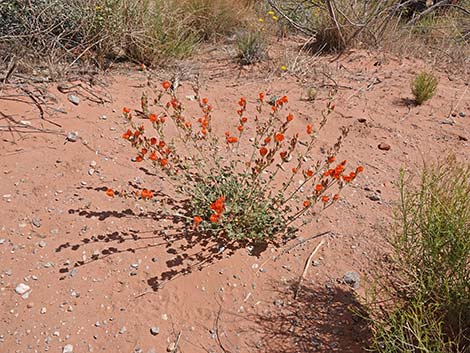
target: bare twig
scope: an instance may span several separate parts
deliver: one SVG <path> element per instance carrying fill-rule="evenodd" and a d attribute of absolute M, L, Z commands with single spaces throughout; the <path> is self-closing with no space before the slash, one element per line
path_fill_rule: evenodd
<path fill-rule="evenodd" d="M 304 269 L 301 276 L 300 276 L 297 288 L 293 299 L 297 299 L 299 293 L 301 289 L 302 282 L 305 278 L 312 261 L 313 257 L 318 251 L 323 244 L 326 242 L 323 238 L 322 241 L 317 245 L 308 258 L 305 264 Z"/>
<path fill-rule="evenodd" d="M 344 48 L 346 48 L 347 44 L 343 34 L 341 30 L 341 28 L 337 20 L 335 11 L 333 5 L 332 0 L 327 0 L 327 4 L 329 13 L 331 18 L 335 25 L 338 32 L 338 34 L 342 42 L 343 46 L 343 50 L 340 51 L 344 51 Z"/>
<path fill-rule="evenodd" d="M 270 6 L 277 12 L 285 19 L 288 21 L 291 26 L 303 33 L 309 36 L 315 37 L 316 33 L 316 32 L 304 27 L 300 25 L 285 14 L 273 0 L 267 0 Z"/>
<path fill-rule="evenodd" d="M 407 25 L 411 25 L 414 24 L 427 15 L 432 12 L 441 7 L 450 5 L 450 1 L 452 0 L 443 0 L 431 6 L 417 15 L 418 16 L 414 17 L 409 21 L 408 21 Z"/>

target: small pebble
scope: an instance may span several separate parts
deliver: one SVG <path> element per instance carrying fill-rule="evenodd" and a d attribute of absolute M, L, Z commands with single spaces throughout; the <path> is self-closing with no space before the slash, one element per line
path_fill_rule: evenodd
<path fill-rule="evenodd" d="M 73 345 L 69 344 L 68 344 L 64 346 L 62 352 L 63 353 L 73 353 L 73 349 L 74 349 Z"/>
<path fill-rule="evenodd" d="M 391 146 L 389 144 L 385 143 L 384 144 L 383 142 L 379 144 L 378 147 L 381 150 L 387 151 L 391 149 Z"/>
<path fill-rule="evenodd" d="M 80 98 L 78 96 L 74 95 L 70 95 L 69 94 L 68 99 L 72 104 L 77 105 L 80 103 Z"/>
<path fill-rule="evenodd" d="M 150 331 L 152 335 L 156 336 L 157 335 L 160 333 L 160 328 L 158 327 L 151 327 Z"/>
<path fill-rule="evenodd" d="M 78 133 L 76 132 L 69 132 L 67 136 L 66 140 L 70 142 L 76 142 L 78 139 Z"/>

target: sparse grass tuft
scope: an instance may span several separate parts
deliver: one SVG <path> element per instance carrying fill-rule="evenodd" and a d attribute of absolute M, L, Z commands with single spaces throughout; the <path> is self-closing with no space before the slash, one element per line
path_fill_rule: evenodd
<path fill-rule="evenodd" d="M 415 99 L 416 104 L 421 105 L 426 101 L 430 99 L 435 95 L 438 83 L 438 80 L 432 73 L 422 72 L 415 77 L 411 84 L 411 89 Z"/>
<path fill-rule="evenodd" d="M 388 307 L 377 304 L 371 304 L 372 324 L 375 334 L 372 344 L 373 351 L 383 353 L 417 352 L 466 353 L 470 352 L 470 165 L 463 165 L 450 158 L 446 163 L 424 168 L 419 185 L 415 187 L 403 174 L 400 181 L 400 202 L 396 216 L 396 225 L 390 239 L 395 252 L 392 257 L 393 279 L 382 280 L 378 283 L 384 299 L 390 299 Z"/>
<path fill-rule="evenodd" d="M 238 34 L 236 39 L 237 49 L 237 56 L 239 61 L 241 65 L 248 65 L 260 62 L 266 59 L 267 55 L 267 50 L 266 41 L 263 35 L 260 31 L 256 30 L 250 31 L 245 31 Z"/>

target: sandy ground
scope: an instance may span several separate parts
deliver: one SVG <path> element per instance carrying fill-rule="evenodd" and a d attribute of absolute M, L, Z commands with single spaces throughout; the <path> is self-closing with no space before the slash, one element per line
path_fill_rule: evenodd
<path fill-rule="evenodd" d="M 319 59 L 318 69 L 327 67 L 330 80 L 324 75 L 304 79 L 286 73 L 266 78 L 257 69 L 239 70 L 235 64 L 214 57 L 201 65 L 201 91 L 214 103 L 214 116 L 222 126 L 233 126 L 226 116 L 233 116 L 238 98 L 242 95 L 253 101 L 261 90 L 290 96 L 289 108 L 298 119 L 297 123 L 316 122 L 332 84 L 339 84 L 335 110 L 320 137 L 319 146 L 329 147 L 335 140 L 341 126 L 348 126 L 351 131 L 338 157 L 365 166 L 365 171 L 345 193 L 346 197 L 298 234 L 302 240 L 324 231 L 331 231 L 308 273 L 297 299 L 293 298 L 293 290 L 304 267 L 305 261 L 320 239 L 308 241 L 273 261 L 275 257 L 296 241 L 279 248 L 270 245 L 260 256 L 251 255 L 247 249 L 223 253 L 219 258 L 186 274 L 184 269 L 212 253 L 205 245 L 190 243 L 171 228 L 171 222 L 155 215 L 153 203 L 105 197 L 105 187 L 123 188 L 132 183 L 161 191 L 156 179 L 130 162 L 134 152 L 120 137 L 127 127 L 120 113 L 123 106 L 137 107 L 147 74 L 134 70 L 99 79 L 106 84 L 91 87 L 97 98 L 80 87 L 70 88 L 80 96 L 80 103 L 74 106 L 54 83 L 47 86 L 49 109 L 43 103 L 46 118 L 60 126 L 41 119 L 39 110 L 26 93 L 14 87 L 6 87 L 0 95 L 0 273 L 0 352 L 63 352 L 73 347 L 73 352 L 165 352 L 176 342 L 180 352 L 192 353 L 207 352 L 364 352 L 363 343 L 368 337 L 367 323 L 351 313 L 362 306 L 358 297 L 364 295 L 368 276 L 375 260 L 387 250 L 384 240 L 398 193 L 394 185 L 402 167 L 416 172 L 423 164 L 453 153 L 462 161 L 469 161 L 470 103 L 469 81 L 438 71 L 440 80 L 437 96 L 419 108 L 412 104 L 409 82 L 425 65 L 419 61 L 390 59 L 364 52 L 353 52 L 330 65 L 329 58 Z M 347 271 L 354 271 L 361 276 L 361 288 L 353 289 L 341 280 Z M 318 88 L 318 96 L 315 102 L 300 100 L 309 84 Z M 31 289 L 23 298 L 14 290 L 21 282 Z M 72 131 L 78 132 L 78 141 L 65 143 L 65 136 Z M 188 90 L 188 82 L 181 78 L 182 91 Z M 378 149 L 380 143 L 389 144 L 390 150 Z M 153 290 L 163 280 L 168 280 L 160 290 Z M 33 86 L 27 86 L 33 94 L 38 93 Z M 101 104 L 97 97 L 108 101 Z"/>

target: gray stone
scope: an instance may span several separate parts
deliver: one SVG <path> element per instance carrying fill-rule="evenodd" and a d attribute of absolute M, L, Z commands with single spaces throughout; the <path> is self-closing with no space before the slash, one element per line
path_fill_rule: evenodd
<path fill-rule="evenodd" d="M 463 111 L 459 113 L 459 116 L 463 118 L 466 116 L 465 111 L 464 113 Z"/>
<path fill-rule="evenodd" d="M 42 248 L 46 247 L 47 244 L 46 243 L 44 240 L 41 240 L 38 244 L 38 246 Z"/>
<path fill-rule="evenodd" d="M 41 227 L 41 223 L 39 219 L 35 218 L 32 218 L 32 222 L 33 226 L 37 227 L 37 228 Z"/>
<path fill-rule="evenodd" d="M 78 133 L 72 131 L 67 134 L 67 136 L 66 140 L 70 142 L 76 142 L 78 139 Z"/>
<path fill-rule="evenodd" d="M 156 326 L 155 327 L 151 327 L 150 331 L 152 335 L 156 336 L 157 335 L 160 333 L 160 328 Z"/>
<path fill-rule="evenodd" d="M 62 352 L 63 353 L 73 353 L 73 349 L 74 349 L 73 345 L 69 344 L 68 344 L 64 346 Z"/>
<path fill-rule="evenodd" d="M 344 274 L 343 279 L 344 283 L 355 289 L 356 289 L 360 287 L 360 278 L 359 274 L 354 271 L 349 271 Z"/>
<path fill-rule="evenodd" d="M 78 96 L 74 95 L 70 95 L 69 94 L 68 99 L 72 104 L 77 105 L 80 103 L 80 98 Z"/>
<path fill-rule="evenodd" d="M 127 332 L 127 328 L 125 326 L 121 328 L 119 332 L 121 334 L 123 334 Z"/>
<path fill-rule="evenodd" d="M 381 199 L 379 195 L 374 193 L 375 194 L 368 195 L 367 197 L 372 201 L 380 201 Z"/>

